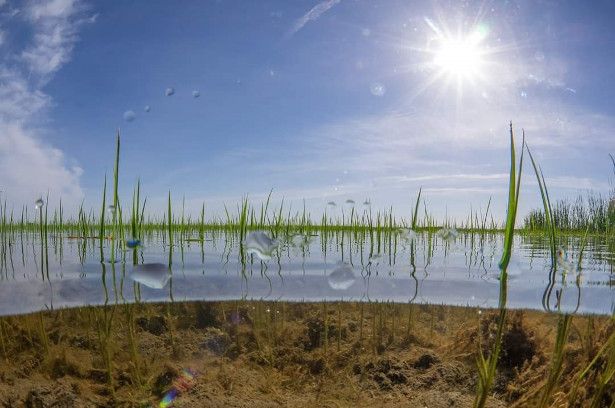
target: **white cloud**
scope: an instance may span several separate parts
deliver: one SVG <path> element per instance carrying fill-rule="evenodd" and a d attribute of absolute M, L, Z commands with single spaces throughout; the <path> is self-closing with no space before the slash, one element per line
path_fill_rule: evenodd
<path fill-rule="evenodd" d="M 25 77 L 19 72 L 14 69 L 10 69 L 5 66 L 0 65 L 0 120 L 11 122 L 25 122 L 26 119 L 50 106 L 51 98 L 39 90 L 32 88 Z"/>
<path fill-rule="evenodd" d="M 45 197 L 47 193 L 55 200 L 62 198 L 64 203 L 78 203 L 82 198 L 83 194 L 78 180 L 83 170 L 77 167 L 67 168 L 64 162 L 64 156 L 61 151 L 43 143 L 31 133 L 24 129 L 20 124 L 14 123 L 0 122 L 0 128 L 2 132 L 0 139 L 0 172 L 5 198 L 23 203 L 30 204 L 40 196 Z"/>
<path fill-rule="evenodd" d="M 499 219 L 505 215 L 510 159 L 509 121 L 513 119 L 519 159 L 523 127 L 535 158 L 544 170 L 551 196 L 559 198 L 574 195 L 580 190 L 608 191 L 609 159 L 605 152 L 603 162 L 586 160 L 596 155 L 597 149 L 604 152 L 615 151 L 615 117 L 589 112 L 581 107 L 550 100 L 537 101 L 530 104 L 520 103 L 512 107 L 478 103 L 466 105 L 458 115 L 435 111 L 414 109 L 402 114 L 398 111 L 348 119 L 311 129 L 300 135 L 300 146 L 276 146 L 275 154 L 264 149 L 253 152 L 245 149 L 244 154 L 261 158 L 258 162 L 251 161 L 249 173 L 259 180 L 268 180 L 278 195 L 291 199 L 305 198 L 314 202 L 317 209 L 318 201 L 341 198 L 371 198 L 376 205 L 388 201 L 400 215 L 410 211 L 409 198 L 421 188 L 431 211 L 441 210 L 435 216 L 451 215 L 464 219 L 470 206 L 478 209 L 493 197 L 491 209 Z M 540 205 L 540 197 L 535 190 L 535 176 L 526 155 L 523 183 L 528 194 L 524 195 L 521 212 Z"/>
<path fill-rule="evenodd" d="M 49 193 L 50 201 L 57 203 L 60 198 L 67 205 L 77 205 L 84 198 L 79 179 L 83 170 L 77 166 L 68 166 L 63 152 L 42 139 L 41 133 L 34 127 L 41 119 L 52 104 L 52 98 L 41 89 L 63 65 L 69 61 L 72 49 L 77 40 L 78 29 L 86 21 L 82 16 L 84 9 L 81 2 L 74 0 L 57 0 L 49 1 L 37 0 L 27 4 L 19 14 L 32 31 L 32 38 L 24 44 L 11 44 L 11 49 L 18 49 L 4 61 L 12 61 L 0 63 L 0 187 L 2 198 L 15 208 L 32 204 L 34 200 Z M 13 12 L 9 17 L 17 15 Z"/>
<path fill-rule="evenodd" d="M 39 0 L 30 4 L 25 13 L 26 20 L 34 26 L 35 32 L 32 43 L 22 51 L 21 58 L 27 65 L 31 73 L 38 75 L 40 82 L 39 86 L 44 85 L 61 66 L 68 62 L 74 45 L 77 40 L 77 32 L 83 24 L 92 20 L 82 16 L 84 8 L 80 0 L 55 0 L 49 1 Z"/>

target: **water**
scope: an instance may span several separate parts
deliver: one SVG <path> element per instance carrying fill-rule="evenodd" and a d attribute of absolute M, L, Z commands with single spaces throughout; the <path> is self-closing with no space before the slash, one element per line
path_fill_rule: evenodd
<path fill-rule="evenodd" d="M 13 234 L 0 259 L 0 311 L 2 315 L 22 314 L 34 311 L 88 305 L 100 305 L 111 300 L 119 302 L 167 302 L 173 300 L 199 300 L 214 301 L 240 299 L 302 301 L 386 301 L 423 304 L 441 304 L 487 308 L 497 307 L 500 293 L 500 271 L 498 266 L 503 244 L 503 234 L 470 234 L 459 231 L 453 243 L 448 236 L 404 231 L 387 235 L 340 232 L 289 235 L 273 240 L 265 232 L 251 232 L 242 243 L 237 235 L 218 231 L 205 232 L 204 239 L 176 240 L 170 248 L 163 231 L 154 231 L 141 238 L 144 246 L 131 249 L 119 242 L 116 246 L 115 263 L 102 262 L 98 239 L 69 238 L 65 235 L 49 235 L 46 249 L 42 246 L 38 232 Z M 604 314 L 612 313 L 615 302 L 614 250 L 599 240 L 589 242 L 585 250 L 579 276 L 576 271 L 552 270 L 547 243 L 542 237 L 518 235 L 515 240 L 508 278 L 507 308 L 528 309 Z M 577 263 L 579 238 L 571 237 L 564 241 L 568 263 Z M 110 260 L 111 241 L 105 239 L 102 254 L 104 260 Z"/>

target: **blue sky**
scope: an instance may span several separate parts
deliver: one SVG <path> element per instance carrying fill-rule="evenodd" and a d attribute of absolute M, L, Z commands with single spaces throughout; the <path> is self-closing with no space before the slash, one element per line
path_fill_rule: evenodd
<path fill-rule="evenodd" d="M 233 208 L 246 193 L 259 205 L 272 189 L 274 204 L 283 200 L 298 211 L 304 203 L 317 218 L 330 200 L 338 203 L 338 214 L 348 198 L 359 204 L 369 198 L 373 211 L 393 207 L 394 214 L 408 216 L 420 186 L 429 212 L 464 219 L 471 209 L 485 209 L 490 196 L 495 217 L 504 219 L 509 153 L 508 126 L 512 119 L 520 143 L 522 128 L 542 169 L 553 198 L 573 197 L 591 191 L 607 195 L 615 183 L 608 153 L 615 154 L 614 78 L 615 6 L 614 2 L 539 1 L 372 1 L 348 0 L 244 1 L 236 0 L 164 2 L 160 1 L 0 0 L 0 190 L 9 207 L 18 211 L 49 191 L 51 208 L 62 198 L 68 213 L 74 213 L 83 200 L 87 208 L 99 206 L 104 175 L 112 176 L 115 135 L 121 129 L 120 194 L 125 207 L 138 176 L 151 213 L 163 213 L 169 189 L 177 208 L 185 195 L 187 212 L 198 213 L 204 201 L 208 215 L 223 215 L 223 204 Z M 530 168 L 526 166 L 520 213 L 540 206 L 539 194 Z M 125 111 L 135 112 L 134 121 L 124 120 Z M 165 93 L 170 86 L 176 91 L 171 97 Z"/>

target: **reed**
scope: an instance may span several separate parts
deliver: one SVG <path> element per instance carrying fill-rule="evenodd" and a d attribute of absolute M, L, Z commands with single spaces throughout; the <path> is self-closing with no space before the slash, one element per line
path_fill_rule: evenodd
<path fill-rule="evenodd" d="M 490 355 L 485 359 L 480 344 L 477 359 L 479 378 L 474 405 L 474 407 L 481 408 L 485 406 L 496 371 L 497 362 L 499 357 L 506 314 L 507 288 L 507 268 L 510 260 L 514 235 L 514 231 L 521 180 L 523 161 L 523 155 L 525 144 L 525 135 L 523 135 L 522 148 L 522 152 L 519 163 L 519 170 L 517 174 L 516 168 L 515 147 L 513 128 L 511 122 L 510 127 L 510 141 L 511 145 L 510 150 L 511 154 L 510 159 L 509 194 L 503 254 L 499 262 L 499 266 L 501 270 L 500 283 L 499 314 L 496 333 L 493 348 Z"/>

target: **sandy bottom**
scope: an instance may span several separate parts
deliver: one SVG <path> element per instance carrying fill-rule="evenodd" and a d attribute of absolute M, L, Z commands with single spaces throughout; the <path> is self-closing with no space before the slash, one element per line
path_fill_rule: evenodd
<path fill-rule="evenodd" d="M 380 303 L 291 303 L 235 301 L 218 303 L 188 303 L 123 305 L 58 311 L 0 318 L 0 406 L 7 407 L 346 407 L 471 407 L 474 402 L 478 378 L 476 359 L 480 349 L 487 356 L 494 345 L 498 312 L 464 308 Z M 535 312 L 508 311 L 500 358 L 487 407 L 538 407 L 550 371 L 559 315 Z M 615 352 L 599 352 L 615 326 L 610 318 L 574 316 L 565 346 L 563 363 L 555 387 L 550 393 L 548 406 L 591 406 L 593 398 L 597 407 L 610 407 L 615 398 L 613 380 L 599 393 L 599 376 L 615 363 Z M 579 375 L 598 354 L 598 359 L 581 379 Z"/>

